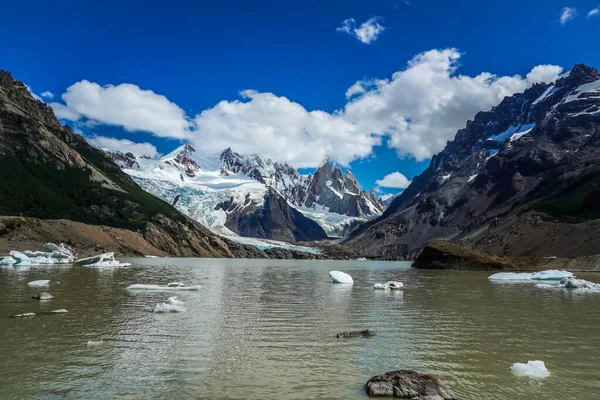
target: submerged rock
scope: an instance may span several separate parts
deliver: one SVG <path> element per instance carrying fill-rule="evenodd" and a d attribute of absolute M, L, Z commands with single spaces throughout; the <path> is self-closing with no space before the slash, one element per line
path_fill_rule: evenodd
<path fill-rule="evenodd" d="M 54 298 L 50 293 L 46 292 L 41 292 L 43 293 L 39 293 L 31 297 L 34 299 L 43 301 L 46 300 L 50 300 Z"/>
<path fill-rule="evenodd" d="M 337 338 L 361 337 L 368 337 L 375 336 L 375 332 L 367 329 L 368 330 L 343 332 L 336 335 Z"/>
<path fill-rule="evenodd" d="M 444 387 L 438 379 L 431 375 L 425 374 L 410 370 L 397 370 L 373 377 L 367 382 L 366 387 L 367 394 L 371 396 L 380 396 L 420 400 L 455 400 L 456 398 L 449 390 Z"/>

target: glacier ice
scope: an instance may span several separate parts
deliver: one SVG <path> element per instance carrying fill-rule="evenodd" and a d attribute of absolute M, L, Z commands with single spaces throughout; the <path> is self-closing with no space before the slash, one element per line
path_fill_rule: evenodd
<path fill-rule="evenodd" d="M 5 257 L 0 263 L 0 265 L 7 266 L 28 266 L 54 264 L 67 264 L 72 263 L 75 259 L 76 255 L 72 249 L 62 243 L 58 245 L 52 243 L 48 243 L 43 246 L 43 251 L 33 251 L 27 250 L 22 252 L 14 250 L 9 252 L 9 256 Z"/>
<path fill-rule="evenodd" d="M 545 270 L 547 271 L 542 271 L 530 273 L 514 273 L 512 272 L 496 273 L 488 277 L 489 280 L 496 281 L 517 281 L 546 280 L 561 280 L 562 278 L 574 276 L 571 272 L 558 270 Z"/>
<path fill-rule="evenodd" d="M 535 360 L 537 361 L 528 361 L 527 364 L 523 363 L 514 363 L 511 367 L 512 372 L 516 375 L 537 378 L 545 378 L 551 375 L 550 374 L 543 361 Z"/>
<path fill-rule="evenodd" d="M 159 313 L 180 312 L 184 312 L 188 310 L 182 305 L 184 305 L 183 301 L 177 300 L 177 297 L 169 297 L 165 302 L 156 304 L 156 305 L 153 309 L 153 313 Z"/>
<path fill-rule="evenodd" d="M 403 285 L 403 283 L 398 281 L 389 281 L 385 283 L 375 283 L 374 285 L 374 289 L 385 290 L 398 290 L 402 289 Z"/>
<path fill-rule="evenodd" d="M 574 276 L 570 276 L 568 277 L 562 278 L 559 284 L 550 285 L 546 284 L 538 284 L 535 286 L 539 288 L 552 289 L 569 289 L 578 292 L 585 292 L 600 293 L 600 284 L 588 281 L 582 279 L 578 279 Z"/>
<path fill-rule="evenodd" d="M 89 347 L 96 347 L 102 345 L 104 342 L 102 340 L 98 341 L 90 341 L 92 340 L 88 341 L 86 345 Z"/>
<path fill-rule="evenodd" d="M 35 280 L 37 281 L 32 281 L 27 283 L 28 286 L 33 287 L 45 287 L 49 285 L 50 281 L 51 280 Z"/>
<path fill-rule="evenodd" d="M 339 271 L 331 271 L 330 270 L 329 275 L 334 283 L 343 284 L 351 284 L 353 283 L 353 279 L 349 274 Z"/>
<path fill-rule="evenodd" d="M 79 259 L 74 262 L 75 264 L 88 267 L 122 267 L 129 266 L 132 264 L 127 262 L 122 262 L 115 260 L 114 256 L 114 252 L 111 252 L 85 258 Z"/>
<path fill-rule="evenodd" d="M 174 291 L 172 290 L 196 291 L 200 290 L 200 285 L 190 286 L 182 286 L 184 287 L 179 286 L 171 287 L 167 285 L 145 284 L 132 284 L 125 289 L 134 291 L 138 290 L 155 291 Z"/>
<path fill-rule="evenodd" d="M 178 299 L 176 296 L 172 296 L 167 299 L 166 303 L 173 305 L 183 305 L 184 303 L 183 301 L 179 300 Z"/>

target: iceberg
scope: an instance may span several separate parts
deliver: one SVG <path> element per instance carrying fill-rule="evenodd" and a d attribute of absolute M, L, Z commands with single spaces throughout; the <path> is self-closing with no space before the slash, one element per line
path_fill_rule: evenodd
<path fill-rule="evenodd" d="M 62 243 L 58 245 L 52 243 L 48 243 L 43 246 L 43 251 L 33 251 L 27 250 L 22 252 L 13 250 L 9 252 L 9 256 L 4 258 L 0 261 L 0 265 L 7 266 L 30 266 L 37 265 L 60 264 L 71 264 L 77 256 L 71 248 Z"/>
<path fill-rule="evenodd" d="M 349 275 L 343 272 L 337 271 L 331 271 L 330 270 L 329 275 L 334 283 L 343 284 L 353 284 L 353 278 Z"/>
<path fill-rule="evenodd" d="M 600 284 L 588 281 L 582 279 L 578 279 L 574 276 L 570 276 L 562 279 L 558 285 L 538 284 L 535 286 L 539 288 L 554 289 L 568 289 L 573 290 L 579 292 L 589 292 L 600 293 Z"/>
<path fill-rule="evenodd" d="M 35 280 L 37 281 L 32 281 L 27 283 L 27 286 L 34 287 L 44 287 L 49 286 L 50 280 Z"/>
<path fill-rule="evenodd" d="M 535 360 L 537 361 L 528 361 L 527 364 L 521 363 L 514 363 L 511 368 L 511 370 L 515 375 L 519 376 L 523 376 L 543 379 L 550 376 L 550 372 L 546 369 L 544 361 Z"/>
<path fill-rule="evenodd" d="M 188 310 L 183 306 L 183 302 L 177 299 L 177 297 L 170 297 L 163 303 L 158 303 L 154 308 L 152 312 L 156 313 L 184 312 Z"/>
<path fill-rule="evenodd" d="M 394 281 L 389 281 L 385 283 L 375 283 L 374 285 L 374 289 L 385 290 L 399 290 L 403 287 L 403 283 L 402 282 Z"/>
<path fill-rule="evenodd" d="M 498 281 L 532 281 L 530 280 L 559 281 L 566 277 L 572 277 L 573 275 L 571 272 L 558 270 L 548 270 L 546 271 L 542 271 L 531 273 L 514 273 L 512 272 L 496 273 L 488 277 L 489 280 Z"/>
<path fill-rule="evenodd" d="M 73 263 L 75 264 L 88 267 L 124 267 L 129 266 L 132 264 L 127 262 L 122 262 L 115 260 L 114 256 L 114 252 L 110 252 L 94 256 L 80 259 L 77 260 Z"/>
<path fill-rule="evenodd" d="M 132 284 L 125 289 L 133 291 L 141 290 L 156 291 L 168 291 L 179 290 L 196 291 L 200 290 L 200 285 L 190 286 L 170 286 L 166 285 L 146 284 Z"/>

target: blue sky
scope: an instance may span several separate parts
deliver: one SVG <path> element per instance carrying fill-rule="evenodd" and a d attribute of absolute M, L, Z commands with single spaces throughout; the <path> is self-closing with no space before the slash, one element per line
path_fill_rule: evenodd
<path fill-rule="evenodd" d="M 555 76 L 559 71 L 548 64 L 568 69 L 577 62 L 600 67 L 597 39 L 600 35 L 600 16 L 589 12 L 600 5 L 600 1 L 523 1 L 353 0 L 289 1 L 167 2 L 150 1 L 138 2 L 24 1 L 3 3 L 1 33 L 6 40 L 0 58 L 0 66 L 30 86 L 38 95 L 49 90 L 55 97 L 44 101 L 64 105 L 62 116 L 74 115 L 69 123 L 87 135 L 149 143 L 165 154 L 183 141 L 212 150 L 227 143 L 240 152 L 253 151 L 303 167 L 310 167 L 326 154 L 351 167 L 363 187 L 370 187 L 390 173 L 400 172 L 410 179 L 426 167 L 429 159 L 479 108 L 489 108 L 509 92 L 521 90 L 533 82 Z M 367 21 L 384 28 L 367 43 L 360 41 L 361 25 Z M 400 188 L 381 188 L 382 192 L 395 193 Z M 75 84 L 66 100 L 60 96 Z M 527 76 L 538 64 L 547 66 Z M 113 94 L 105 90 L 105 85 L 114 85 Z M 484 72 L 495 74 L 496 78 L 480 76 Z M 472 79 L 465 84 L 457 75 Z M 438 104 L 441 98 L 453 104 Z M 346 96 L 350 87 L 359 89 Z M 310 112 L 321 109 L 323 115 Z"/>

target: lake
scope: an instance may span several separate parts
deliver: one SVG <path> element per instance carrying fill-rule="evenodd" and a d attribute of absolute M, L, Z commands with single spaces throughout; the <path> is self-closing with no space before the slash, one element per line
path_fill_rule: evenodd
<path fill-rule="evenodd" d="M 323 398 L 365 399 L 364 385 L 371 376 L 397 369 L 413 369 L 435 375 L 461 399 L 596 399 L 600 397 L 600 294 L 541 289 L 529 283 L 507 284 L 490 283 L 487 272 L 429 271 L 411 269 L 408 262 L 164 259 L 131 259 L 133 266 L 125 268 L 99 269 L 69 266 L 0 269 L 0 399 L 97 399 L 171 398 L 185 399 L 292 399 Z M 130 292 L 124 288 L 132 284 L 163 284 L 174 281 L 202 285 L 198 292 Z M 513 363 L 542 359 L 552 374 L 543 380 L 514 376 L 509 369 Z M 185 303 L 186 312 L 158 314 L 149 311 L 156 305 L 175 295 Z M 369 328 L 378 334 L 371 338 L 336 339 L 337 332 Z M 355 285 L 334 285 L 328 277 L 329 270 L 341 270 L 353 276 Z M 11 314 L 52 310 L 66 308 L 70 314 L 37 316 L 29 318 L 7 318 Z M 397 279 L 406 285 L 402 291 L 375 291 L 372 284 Z M 30 296 L 45 289 L 56 297 L 47 303 L 34 300 Z M 42 290 L 28 287 L 26 282 L 50 278 L 50 286 Z M 599 282 L 600 275 L 578 274 L 585 279 Z M 88 341 L 103 342 L 90 347 Z"/>

